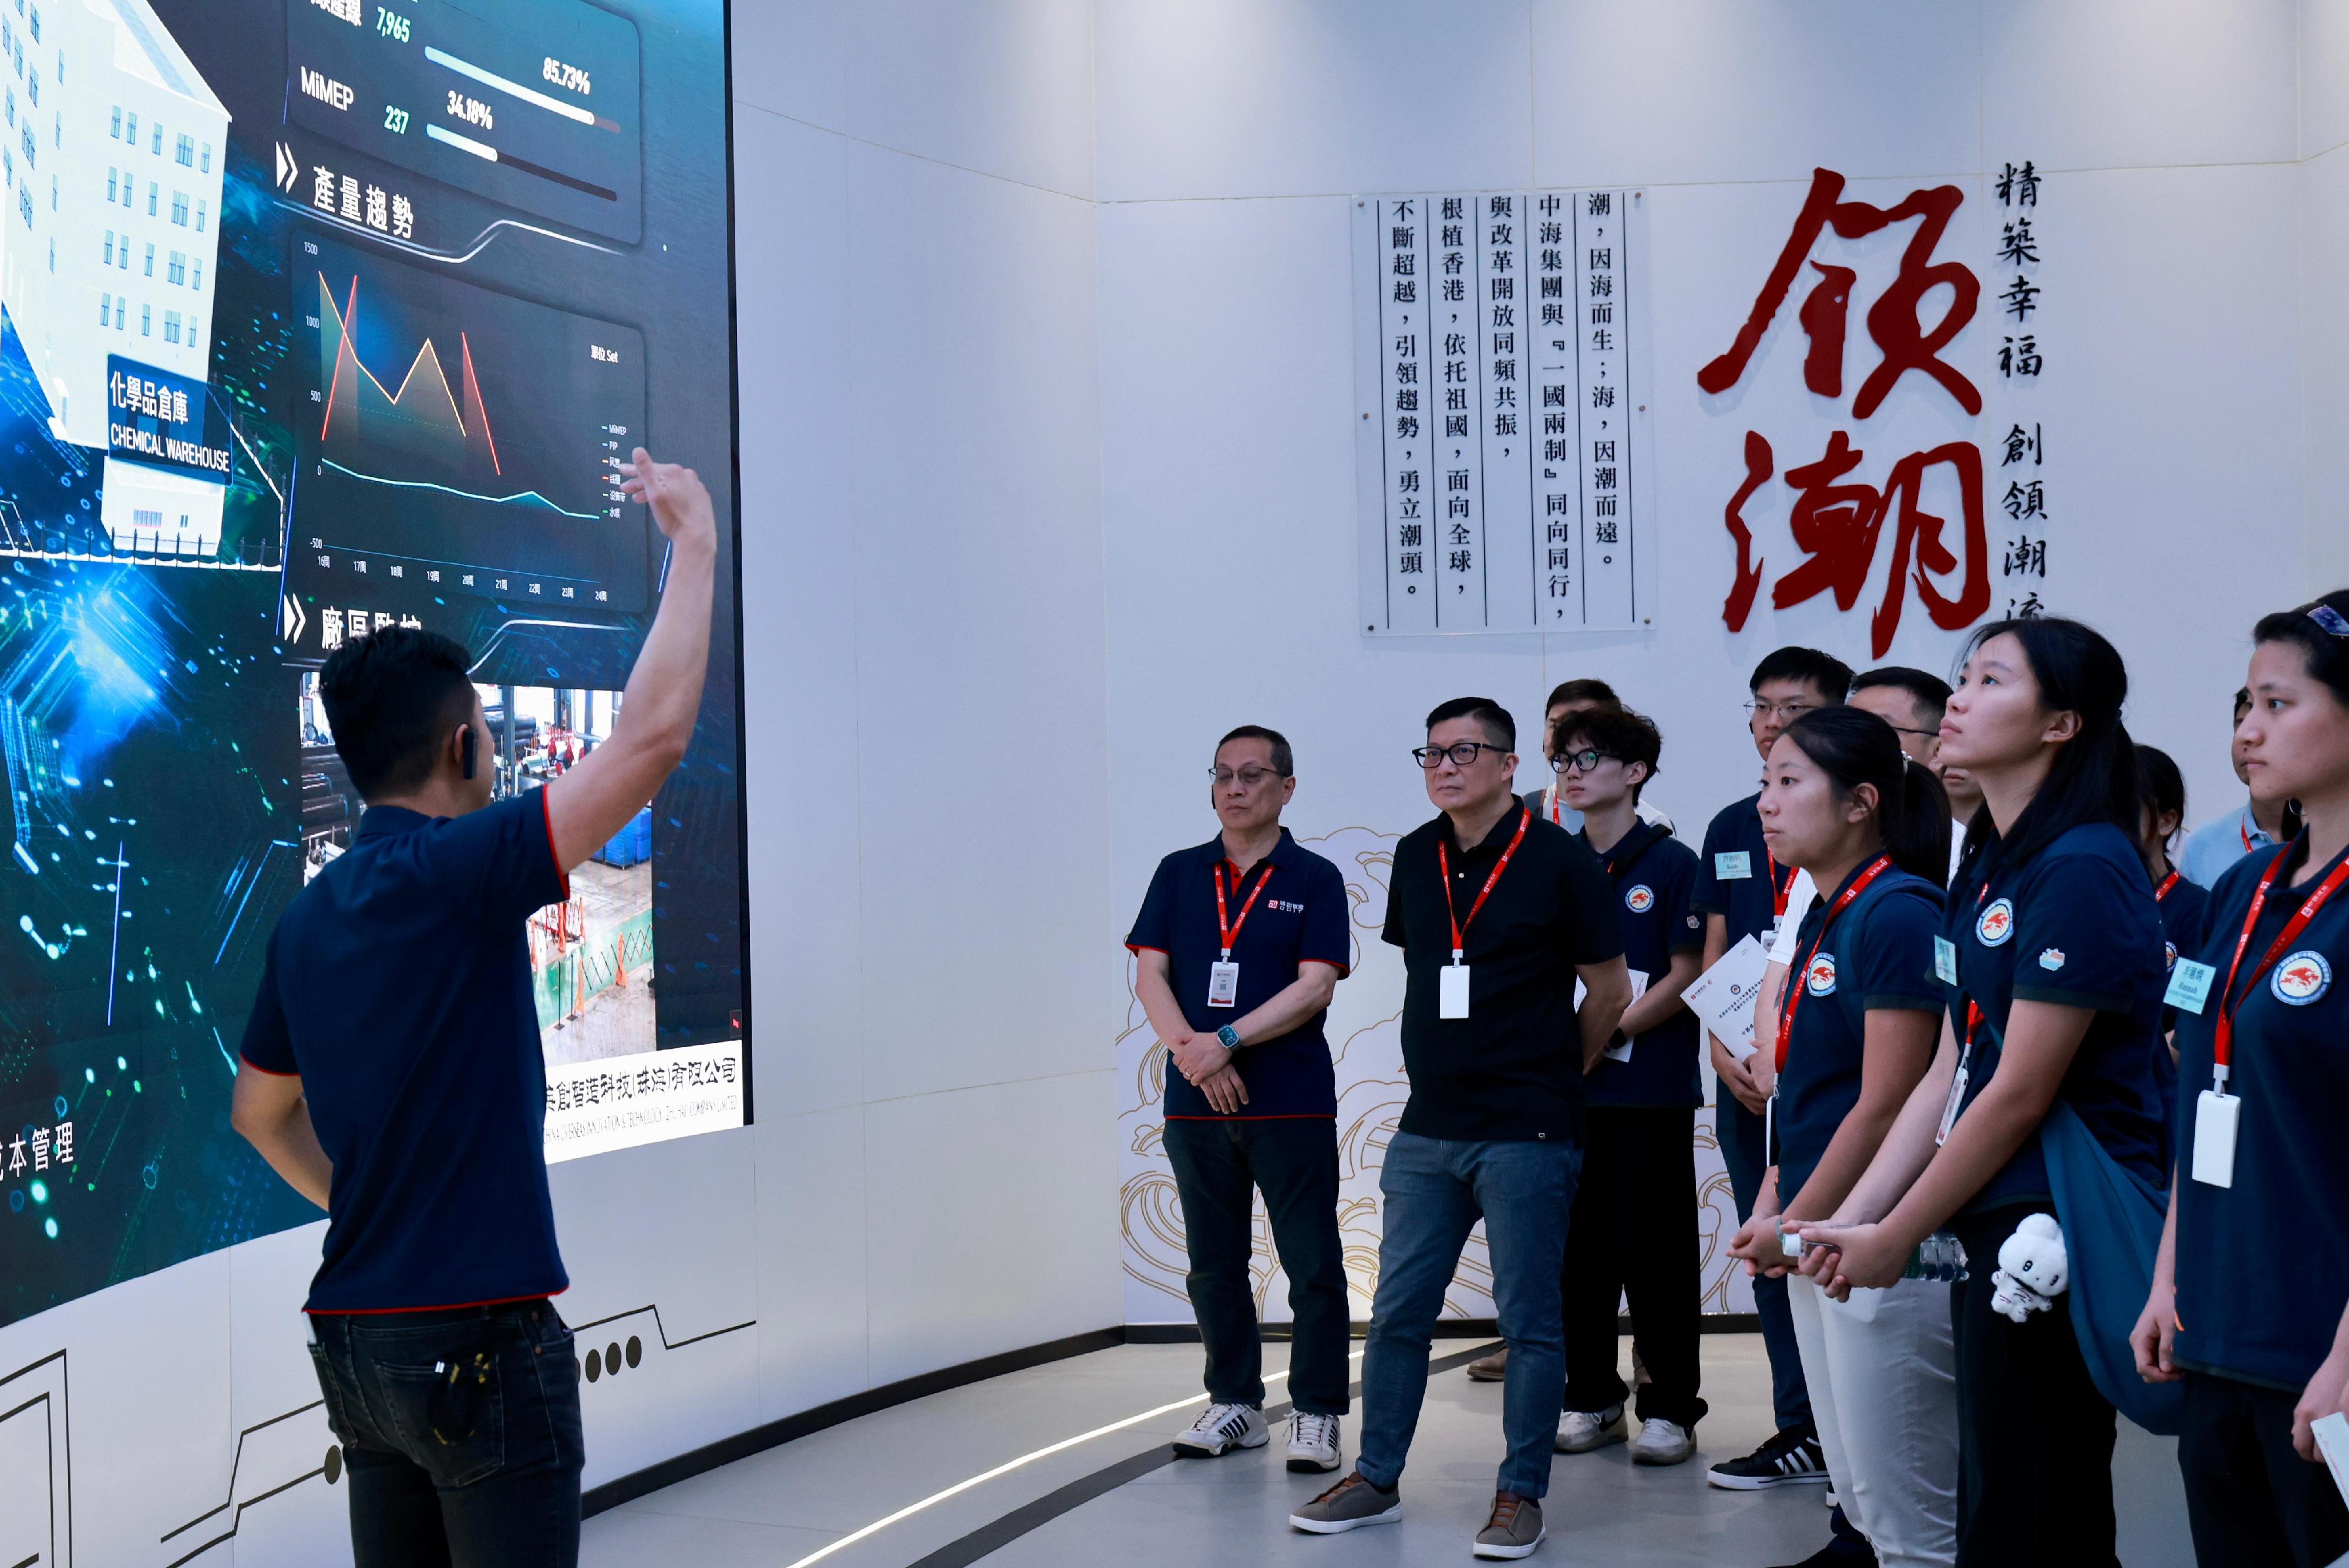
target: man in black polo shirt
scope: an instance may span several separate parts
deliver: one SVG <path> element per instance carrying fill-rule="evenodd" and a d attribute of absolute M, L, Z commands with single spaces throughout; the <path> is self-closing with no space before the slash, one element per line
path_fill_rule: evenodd
<path fill-rule="evenodd" d="M 1757 791 L 1720 810 L 1705 833 L 1691 902 L 1706 921 L 1702 966 L 1708 970 L 1733 946 L 1750 934 L 1768 950 L 1779 920 L 1785 917 L 1796 870 L 1776 864 L 1762 836 Z M 1743 1490 L 1826 1480 L 1783 1278 L 1756 1278 L 1752 1284 L 1772 1374 L 1776 1433 L 1751 1454 L 1714 1464 L 1707 1478 L 1715 1486 Z M 1751 675 L 1747 726 L 1757 753 L 1765 763 L 1779 734 L 1804 711 L 1844 702 L 1854 672 L 1826 652 L 1785 646 L 1763 658 Z M 1716 1132 L 1741 1223 L 1751 1216 L 1764 1168 L 1766 1085 L 1755 1075 L 1761 1054 L 1740 1060 L 1708 1033 L 1708 1054 L 1717 1078 Z M 1838 1518 L 1837 1541 L 1859 1540 Z"/>
<path fill-rule="evenodd" d="M 1413 1091 L 1385 1158 L 1380 1276 L 1363 1369 L 1365 1418 L 1357 1469 L 1290 1518 L 1294 1528 L 1325 1534 L 1399 1519 L 1399 1481 L 1423 1397 L 1432 1333 L 1469 1232 L 1480 1217 L 1485 1224 L 1499 1330 L 1511 1347 L 1504 1394 L 1505 1458 L 1490 1517 L 1473 1545 L 1478 1557 L 1524 1558 L 1538 1546 L 1564 1376 L 1558 1280 L 1583 1138 L 1583 1075 L 1606 1049 L 1631 994 L 1608 879 L 1597 856 L 1513 796 L 1515 722 L 1485 698 L 1447 701 L 1428 715 L 1426 745 L 1414 752 L 1439 816 L 1397 843 L 1390 882 L 1385 940 L 1403 949 L 1408 979 L 1401 1039 Z M 1578 1016 L 1574 992 L 1578 977 L 1588 992 Z"/>
<path fill-rule="evenodd" d="M 543 1146 L 544 1076 L 526 940 L 529 915 L 566 897 L 568 872 L 626 826 L 682 758 L 693 731 L 708 660 L 715 535 L 711 500 L 695 474 L 637 451 L 621 468 L 624 492 L 650 509 L 673 548 L 663 594 L 608 740 L 548 787 L 494 803 L 487 725 L 461 646 L 425 630 L 388 627 L 347 643 L 326 660 L 318 684 L 339 753 L 367 806 L 353 844 L 298 894 L 277 925 L 243 1043 L 233 1122 L 294 1188 L 329 1211 L 329 1228 L 305 1309 L 327 1419 L 345 1453 L 357 1568 L 424 1563 L 566 1565 L 577 1561 L 584 1452 L 573 1337 L 547 1300 L 568 1285 L 556 1242 Z"/>
<path fill-rule="evenodd" d="M 1293 1472 L 1331 1471 L 1340 1464 L 1340 1418 L 1348 1407 L 1350 1313 L 1336 1208 L 1340 1186 L 1334 1072 L 1322 1024 L 1337 982 L 1352 963 L 1349 896 L 1335 865 L 1299 846 L 1278 820 L 1295 788 L 1292 749 L 1278 732 L 1251 724 L 1224 736 L 1212 764 L 1211 802 L 1222 826 L 1218 836 L 1161 861 L 1126 945 L 1137 955 L 1136 992 L 1169 1056 L 1163 1139 L 1176 1179 L 1191 1265 L 1187 1283 L 1206 1349 L 1208 1407 L 1174 1447 L 1186 1457 L 1211 1457 L 1268 1441 L 1252 1275 L 1254 1189 L 1262 1190 L 1279 1259 L 1288 1274 L 1293 1319 L 1290 1387 L 1294 1408 L 1287 1462 Z"/>

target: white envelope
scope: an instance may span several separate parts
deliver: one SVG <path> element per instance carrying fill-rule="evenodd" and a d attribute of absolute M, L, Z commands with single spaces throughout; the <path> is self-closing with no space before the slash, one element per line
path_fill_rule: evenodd
<path fill-rule="evenodd" d="M 1733 1057 L 1742 1061 L 1754 1052 L 1755 998 L 1768 964 L 1767 950 L 1754 936 L 1744 936 L 1683 992 L 1682 1002 L 1695 1013 L 1705 1029 L 1723 1042 Z"/>

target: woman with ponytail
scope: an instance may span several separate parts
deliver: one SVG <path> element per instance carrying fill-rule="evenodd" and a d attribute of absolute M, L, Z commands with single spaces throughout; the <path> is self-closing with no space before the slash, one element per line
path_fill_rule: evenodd
<path fill-rule="evenodd" d="M 1824 895 L 1803 919 L 1774 1025 L 1758 1043 L 1775 1056 L 1775 1165 L 1765 1175 L 1754 1215 L 1730 1247 L 1757 1274 L 1786 1273 L 1784 1228 L 1835 1215 L 1930 1065 L 1943 1001 L 1932 967 L 1951 827 L 1945 796 L 1931 770 L 1907 758 L 1890 724 L 1857 706 L 1803 713 L 1773 745 L 1758 805 L 1764 837 L 1777 862 L 1806 870 Z M 1958 1447 L 1949 1287 L 1920 1277 L 1829 1302 L 1812 1280 L 1790 1280 L 1790 1305 L 1820 1439 L 1838 1499 L 1887 1568 L 1954 1561 Z"/>
<path fill-rule="evenodd" d="M 2349 880 L 2349 589 L 2258 622 L 2248 680 L 2253 701 L 2237 733 L 2256 808 L 2272 814 L 2296 799 L 2305 824 L 2291 842 L 2240 859 L 2213 887 L 2199 949 L 2181 954 L 2171 992 L 2178 1012 L 2179 1147 L 2172 1201 L 2150 1292 L 2134 1336 L 2138 1372 L 2150 1383 L 2184 1382 L 2179 1457 L 2197 1558 L 2203 1568 L 2319 1568 L 2349 1552 L 2349 1515 L 2317 1451 L 2312 1426 L 2349 1404 L 2349 1145 L 2340 1127 L 2349 1085 L 2349 897 L 2338 896 Z"/>
<path fill-rule="evenodd" d="M 1920 1243 L 1948 1225 L 1971 1262 L 1953 1300 L 1960 1465 L 1956 1562 L 1967 1568 L 2111 1568 L 2116 1563 L 2110 1464 L 2116 1431 L 2111 1370 L 2126 1346 L 2130 1309 L 2109 1336 L 2082 1341 L 2074 1322 L 2110 1298 L 2117 1234 L 2095 1222 L 2064 1227 L 2073 1289 L 2035 1303 L 1994 1282 L 2008 1240 L 2049 1263 L 2060 1194 L 2092 1195 L 2075 1171 L 2092 1165 L 2110 1189 L 2141 1193 L 2147 1256 L 2153 1251 L 2168 1159 L 2160 1013 L 2166 979 L 2159 914 L 2137 848 L 2137 791 L 2132 743 L 2122 721 L 2127 670 L 2109 641 L 2079 622 L 2044 618 L 1994 622 L 1975 634 L 1941 726 L 1941 761 L 1966 771 L 1984 796 L 1933 959 L 1949 1000 L 1937 1057 L 1832 1223 L 1803 1225 L 1803 1270 L 1836 1295 L 1896 1282 Z"/>

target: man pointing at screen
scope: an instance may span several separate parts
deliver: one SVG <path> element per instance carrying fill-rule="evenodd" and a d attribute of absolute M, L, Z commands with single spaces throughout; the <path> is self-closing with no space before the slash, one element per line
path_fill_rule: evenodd
<path fill-rule="evenodd" d="M 566 1568 L 577 1561 L 584 1450 L 573 1337 L 548 1301 L 569 1282 L 556 1244 L 543 1145 L 544 1078 L 527 940 L 528 917 L 567 896 L 567 874 L 629 823 L 683 758 L 695 725 L 709 654 L 716 530 L 710 497 L 694 472 L 636 452 L 621 468 L 626 493 L 648 506 L 673 550 L 663 596 L 608 740 L 548 786 L 492 804 L 492 749 L 465 649 L 437 633 L 389 626 L 347 643 L 326 661 L 318 684 L 338 751 L 367 806 L 353 844 L 295 898 L 276 928 L 242 1047 L 232 1122 L 287 1182 L 329 1212 L 329 1230 L 305 1312 L 328 1421 L 345 1453 L 357 1568 L 426 1563 Z"/>

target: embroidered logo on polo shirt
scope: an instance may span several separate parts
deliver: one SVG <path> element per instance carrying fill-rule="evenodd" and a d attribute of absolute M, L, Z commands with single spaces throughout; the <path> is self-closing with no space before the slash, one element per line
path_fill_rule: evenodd
<path fill-rule="evenodd" d="M 2329 989 L 2333 978 L 2328 960 L 2317 950 L 2302 950 L 2288 956 L 2271 973 L 2271 991 L 2278 1000 L 2294 1006 L 2308 1005 L 2322 998 Z"/>
<path fill-rule="evenodd" d="M 1982 910 L 1977 921 L 1977 937 L 1982 945 L 1992 947 L 2002 945 L 2013 937 L 2014 927 L 2014 913 L 2012 900 L 2002 898 L 1992 902 Z"/>
<path fill-rule="evenodd" d="M 2053 971 L 2062 969 L 2066 961 L 2066 956 L 2061 949 L 2050 948 L 2043 950 L 2039 957 L 2038 961 L 2042 968 Z"/>
<path fill-rule="evenodd" d="M 1837 974 L 1836 958 L 1831 954 L 1820 952 L 1813 961 L 1806 978 L 1806 988 L 1810 994 L 1820 996 L 1832 994 L 1836 989 Z"/>
<path fill-rule="evenodd" d="M 1624 896 L 1625 907 L 1634 913 L 1644 913 L 1653 907 L 1656 896 L 1649 886 L 1643 884 L 1634 886 L 1627 890 Z"/>
<path fill-rule="evenodd" d="M 1271 910 L 1292 913 L 1303 913 L 1305 906 L 1300 902 L 1274 899 L 1267 901 L 1266 908 Z"/>
<path fill-rule="evenodd" d="M 2165 941 L 2166 970 L 2174 971 L 2178 955 L 2176 944 Z"/>

